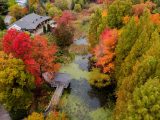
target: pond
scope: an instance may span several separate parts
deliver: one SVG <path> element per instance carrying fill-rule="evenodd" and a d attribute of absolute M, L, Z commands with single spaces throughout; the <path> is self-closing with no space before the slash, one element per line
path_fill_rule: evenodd
<path fill-rule="evenodd" d="M 112 91 L 108 89 L 98 89 L 91 87 L 87 81 L 89 80 L 89 70 L 88 72 L 89 66 L 89 57 L 92 55 L 88 54 L 85 54 L 87 55 L 76 55 L 74 60 L 69 64 L 65 65 L 61 68 L 60 72 L 68 74 L 70 74 L 71 78 L 71 80 L 70 87 L 66 90 L 64 92 L 60 102 L 60 110 L 64 112 L 68 115 L 71 120 L 111 120 L 112 118 L 112 113 L 114 105 L 114 100 L 113 91 Z M 85 37 L 74 42 L 74 44 L 79 45 L 87 45 L 87 39 L 86 41 Z"/>

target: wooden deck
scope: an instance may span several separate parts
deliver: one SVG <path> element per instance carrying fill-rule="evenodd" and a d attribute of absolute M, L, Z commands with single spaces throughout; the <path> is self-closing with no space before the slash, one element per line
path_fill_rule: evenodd
<path fill-rule="evenodd" d="M 43 76 L 46 81 L 52 86 L 50 87 L 55 87 L 56 89 L 52 96 L 51 100 L 50 100 L 49 104 L 44 112 L 44 116 L 48 115 L 47 114 L 58 106 L 59 102 L 63 92 L 64 88 L 68 88 L 68 87 L 70 83 L 70 76 L 67 74 L 63 73 L 59 73 L 54 77 L 56 78 L 52 79 L 53 77 L 52 78 L 52 73 L 44 73 Z"/>
<path fill-rule="evenodd" d="M 44 113 L 45 117 L 52 109 L 56 108 L 56 106 L 58 106 L 60 99 L 62 95 L 64 89 L 64 85 L 61 85 L 57 87 L 53 95 L 52 96 L 51 100 L 49 104 Z"/>

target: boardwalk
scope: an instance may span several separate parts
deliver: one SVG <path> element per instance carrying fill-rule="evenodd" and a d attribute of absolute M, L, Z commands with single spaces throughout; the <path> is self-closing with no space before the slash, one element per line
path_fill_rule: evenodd
<path fill-rule="evenodd" d="M 64 85 L 61 85 L 57 87 L 54 93 L 48 106 L 45 111 L 44 115 L 46 116 L 51 110 L 57 106 L 58 106 L 60 99 L 62 95 L 64 89 Z"/>
<path fill-rule="evenodd" d="M 55 87 L 56 89 L 53 95 L 52 96 L 52 97 L 49 104 L 44 113 L 45 116 L 52 110 L 58 106 L 59 102 L 63 92 L 64 88 L 68 88 L 70 81 L 70 76 L 68 74 L 60 73 L 57 74 L 54 80 L 53 80 L 51 75 L 53 74 L 51 73 L 52 74 L 48 73 L 44 73 L 43 76 L 46 81 L 51 84 L 51 87 Z M 50 78 L 52 79 L 49 79 Z"/>
<path fill-rule="evenodd" d="M 11 120 L 11 119 L 8 112 L 0 105 L 0 120 Z"/>

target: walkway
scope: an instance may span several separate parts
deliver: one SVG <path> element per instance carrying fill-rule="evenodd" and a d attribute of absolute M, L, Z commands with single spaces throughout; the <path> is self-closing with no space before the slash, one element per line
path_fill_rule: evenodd
<path fill-rule="evenodd" d="M 57 87 L 53 95 L 52 96 L 51 100 L 47 108 L 44 113 L 45 117 L 52 109 L 56 108 L 56 106 L 58 106 L 60 99 L 62 95 L 64 89 L 64 85 L 61 85 Z"/>
<path fill-rule="evenodd" d="M 63 73 L 58 73 L 55 75 L 55 79 L 54 77 L 54 73 L 50 72 L 46 72 L 42 74 L 42 75 L 46 82 L 48 82 L 51 86 L 52 87 L 56 88 L 56 89 L 53 95 L 52 96 L 52 97 L 49 104 L 44 113 L 44 116 L 48 115 L 47 114 L 58 106 L 59 102 L 63 92 L 64 88 L 68 88 L 69 84 L 70 84 L 71 78 L 69 74 Z"/>
<path fill-rule="evenodd" d="M 0 105 L 0 120 L 11 120 L 11 119 L 8 112 Z"/>

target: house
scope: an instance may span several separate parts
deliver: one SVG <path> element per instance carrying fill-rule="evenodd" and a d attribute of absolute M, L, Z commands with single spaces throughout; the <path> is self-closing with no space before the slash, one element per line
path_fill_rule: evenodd
<path fill-rule="evenodd" d="M 32 14 L 29 14 L 25 16 L 8 27 L 8 29 L 15 29 L 21 31 L 27 31 L 31 33 L 32 34 L 37 35 L 45 33 L 45 32 L 50 30 L 50 28 L 54 29 L 57 25 L 55 21 L 51 19 L 53 18 L 46 16 L 41 16 L 34 13 L 30 13 Z"/>

